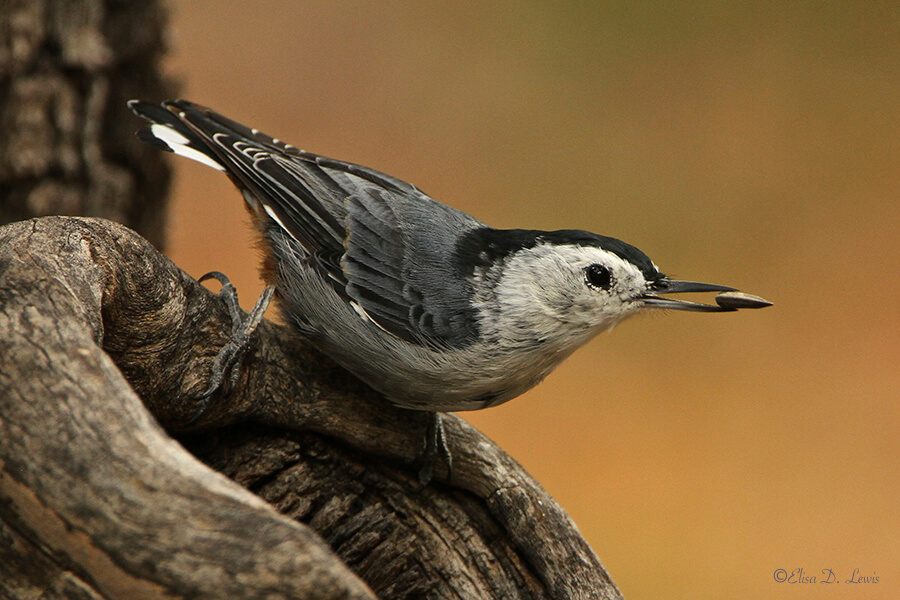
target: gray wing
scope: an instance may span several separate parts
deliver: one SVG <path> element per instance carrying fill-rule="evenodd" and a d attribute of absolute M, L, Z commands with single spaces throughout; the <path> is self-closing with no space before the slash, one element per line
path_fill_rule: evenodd
<path fill-rule="evenodd" d="M 467 282 L 459 273 L 454 261 L 458 239 L 464 232 L 485 227 L 482 223 L 463 213 L 435 201 L 418 191 L 406 194 L 382 188 L 369 187 L 347 199 L 347 242 L 342 264 L 348 283 L 346 290 L 350 297 L 382 328 L 410 342 L 451 346 L 462 346 L 475 340 L 477 330 Z"/>
<path fill-rule="evenodd" d="M 452 261 L 460 234 L 485 226 L 470 216 L 435 201 L 406 182 L 368 168 L 305 152 L 188 101 L 173 101 L 160 106 L 141 102 L 130 103 L 135 112 L 152 123 L 171 128 L 185 138 L 177 142 L 207 156 L 227 173 L 259 215 L 263 213 L 300 244 L 319 273 L 349 303 L 384 330 L 404 340 L 422 345 L 461 346 L 475 339 L 476 327 L 465 281 L 458 274 Z M 171 152 L 171 139 L 162 139 L 152 126 L 138 132 L 141 138 Z"/>

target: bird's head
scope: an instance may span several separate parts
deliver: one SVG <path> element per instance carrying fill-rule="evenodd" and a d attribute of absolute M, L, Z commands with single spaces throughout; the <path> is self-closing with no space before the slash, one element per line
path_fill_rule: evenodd
<path fill-rule="evenodd" d="M 542 345 L 550 342 L 561 348 L 580 345 L 598 333 L 640 312 L 659 308 L 705 312 L 723 312 L 735 309 L 661 297 L 666 294 L 693 292 L 736 292 L 735 288 L 711 284 L 674 280 L 664 275 L 642 251 L 620 240 L 577 230 L 547 232 L 516 230 L 492 230 L 482 235 L 480 254 L 473 272 L 473 296 L 482 327 L 489 336 L 516 345 Z"/>

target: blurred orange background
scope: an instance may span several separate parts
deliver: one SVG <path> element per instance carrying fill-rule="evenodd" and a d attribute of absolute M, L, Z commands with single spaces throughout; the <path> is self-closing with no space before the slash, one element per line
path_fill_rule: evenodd
<path fill-rule="evenodd" d="M 773 300 L 774 308 L 730 314 L 671 313 L 630 321 L 582 349 L 535 390 L 501 407 L 463 415 L 519 460 L 569 512 L 628 599 L 900 598 L 900 278 L 897 265 L 900 227 L 900 4 L 892 2 L 831 3 L 479 2 L 221 2 L 171 1 L 173 33 L 167 69 L 185 83 L 181 95 L 310 151 L 371 166 L 413 183 L 436 198 L 498 227 L 581 228 L 624 239 L 648 253 L 662 270 L 677 277 L 732 285 Z M 212 269 L 228 272 L 248 306 L 261 289 L 256 272 L 258 259 L 240 196 L 218 172 L 179 158 L 172 205 L 169 255 L 194 277 Z M 831 568 L 840 584 L 777 583 L 774 572 L 801 569 L 809 577 Z M 855 571 L 879 583 L 847 583 Z"/>

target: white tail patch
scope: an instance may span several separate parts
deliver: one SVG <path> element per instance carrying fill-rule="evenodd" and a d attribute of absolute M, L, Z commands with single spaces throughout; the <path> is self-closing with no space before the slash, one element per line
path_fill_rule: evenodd
<path fill-rule="evenodd" d="M 159 124 L 152 124 L 149 129 L 153 136 L 167 145 L 173 153 L 199 162 L 220 171 L 225 171 L 224 167 L 212 158 L 206 154 L 189 146 L 189 139 L 171 127 Z"/>

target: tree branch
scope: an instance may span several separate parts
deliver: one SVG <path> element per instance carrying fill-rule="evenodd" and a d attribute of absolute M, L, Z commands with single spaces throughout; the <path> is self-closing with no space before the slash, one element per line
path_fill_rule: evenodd
<path fill-rule="evenodd" d="M 516 463 L 459 418 L 445 418 L 454 464 L 453 478 L 418 492 L 415 475 L 428 419 L 423 414 L 394 408 L 282 327 L 265 321 L 253 337 L 235 388 L 217 398 L 204 420 L 189 426 L 219 348 L 228 342 L 231 326 L 225 304 L 127 229 L 98 219 L 46 218 L 0 227 L 0 598 L 373 598 L 547 598 L 619 598 L 618 592 L 565 513 Z M 101 215 L 132 225 L 159 248 L 163 243 L 168 170 L 160 152 L 133 141 L 134 122 L 124 104 L 128 98 L 167 98 L 173 86 L 157 70 L 165 39 L 165 12 L 157 1 L 115 3 L 96 0 L 8 0 L 0 6 L 0 222 L 58 213 Z M 195 460 L 194 455 L 233 480 L 226 479 Z M 168 435 L 174 435 L 194 453 L 190 455 Z"/>
<path fill-rule="evenodd" d="M 127 274 L 148 265 L 166 265 L 173 276 L 178 271 L 128 229 L 100 220 L 49 218 L 5 226 L 0 234 L 0 394 L 0 521 L 15 543 L 0 545 L 0 596 L 19 599 L 43 593 L 55 597 L 154 598 L 172 597 L 241 598 L 374 598 L 361 581 L 351 574 L 313 532 L 278 514 L 255 496 L 199 464 L 160 429 L 101 346 L 113 324 L 105 317 L 107 308 L 120 315 L 123 304 L 150 306 L 157 302 L 178 304 L 188 286 L 184 274 L 166 280 L 170 298 L 131 287 Z M 145 263 L 121 263 L 129 252 L 144 252 Z M 131 324 L 133 333 L 140 333 L 140 321 Z"/>
<path fill-rule="evenodd" d="M 227 342 L 231 327 L 225 304 L 125 227 L 98 219 L 44 218 L 0 228 L 0 332 L 0 422 L 0 534 L 16 541 L 0 550 L 0 591 L 17 590 L 31 581 L 61 581 L 106 597 L 132 598 L 162 595 L 252 598 L 268 592 L 278 597 L 331 598 L 372 597 L 357 575 L 381 598 L 620 598 L 618 591 L 567 515 L 519 465 L 460 418 L 444 419 L 454 463 L 452 481 L 439 467 L 437 483 L 417 492 L 416 468 L 428 419 L 421 413 L 395 408 L 301 341 L 292 330 L 264 320 L 252 339 L 235 388 L 217 399 L 202 421 L 189 426 L 197 396 L 204 390 L 216 352 Z M 255 497 L 196 462 L 156 426 L 137 398 L 200 459 L 274 505 L 287 519 Z M 43 554 L 45 580 L 18 571 L 9 557 Z"/>

